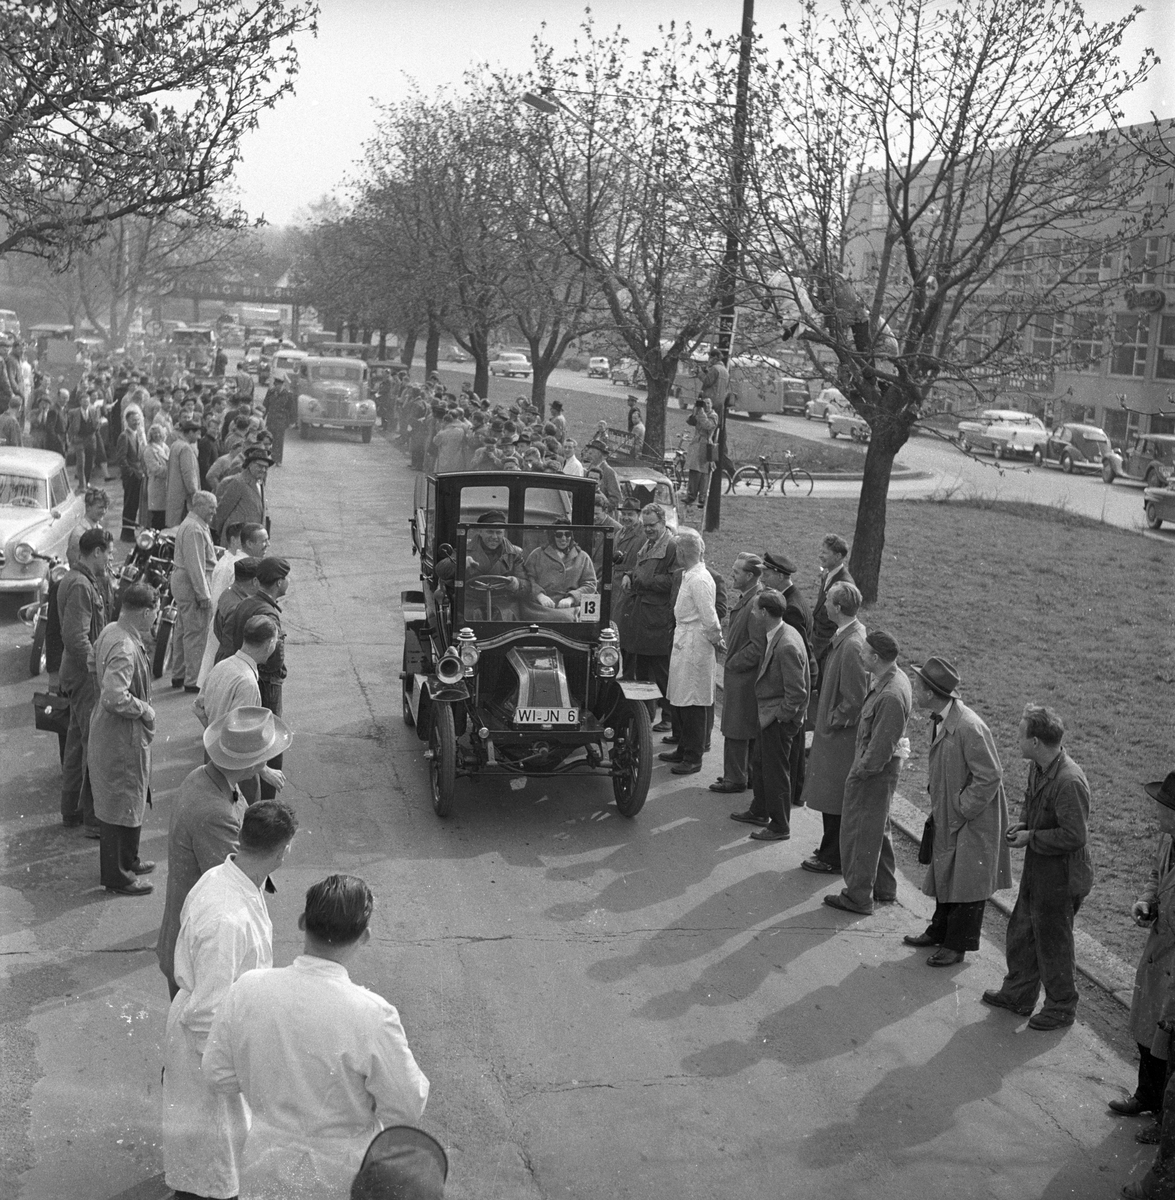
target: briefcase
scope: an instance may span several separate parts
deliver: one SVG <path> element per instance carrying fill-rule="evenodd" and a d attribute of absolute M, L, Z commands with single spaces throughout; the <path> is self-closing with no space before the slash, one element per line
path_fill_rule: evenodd
<path fill-rule="evenodd" d="M 921 865 L 930 865 L 933 861 L 934 833 L 934 818 L 931 814 L 926 820 L 918 853 L 917 860 Z"/>
<path fill-rule="evenodd" d="M 35 717 L 35 728 L 40 731 L 45 731 L 64 735 L 68 730 L 70 718 L 70 700 L 68 696 L 58 693 L 35 692 L 33 698 Z"/>

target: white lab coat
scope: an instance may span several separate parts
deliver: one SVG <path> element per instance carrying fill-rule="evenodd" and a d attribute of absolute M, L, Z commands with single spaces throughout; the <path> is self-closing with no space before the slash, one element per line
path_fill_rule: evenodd
<path fill-rule="evenodd" d="M 180 989 L 170 1007 L 166 1029 L 163 1128 L 165 1182 L 174 1189 L 208 1197 L 229 1198 L 239 1193 L 238 1166 L 247 1131 L 248 1111 L 241 1095 L 216 1094 L 203 1076 L 201 1059 L 213 1018 L 233 982 L 245 972 L 272 965 L 272 926 L 262 892 L 234 863 L 232 857 L 203 874 L 190 891 L 181 910 L 181 927 L 175 950 L 174 975 Z"/>
<path fill-rule="evenodd" d="M 235 562 L 246 555 L 242 551 L 224 553 L 213 569 L 209 584 L 211 596 L 211 613 L 215 614 L 220 595 L 232 585 L 235 579 Z M 197 679 L 197 685 L 202 688 L 214 664 L 219 641 L 213 630 L 213 622 L 210 618 L 204 651 Z"/>
<path fill-rule="evenodd" d="M 668 700 L 674 706 L 708 706 L 714 703 L 716 652 L 710 638 L 719 635 L 720 627 L 715 605 L 715 584 L 704 564 L 700 562 L 683 572 L 679 593 L 674 607 L 675 627 L 669 667 Z"/>
<path fill-rule="evenodd" d="M 204 1074 L 219 1093 L 244 1095 L 253 1116 L 241 1163 L 240 1200 L 345 1200 L 371 1138 L 385 1125 L 420 1123 L 430 1084 L 415 1062 L 395 1008 L 378 995 L 351 982 L 345 967 L 329 960 L 303 954 L 289 968 L 245 973 L 232 987 L 217 1012 L 203 1060 Z"/>

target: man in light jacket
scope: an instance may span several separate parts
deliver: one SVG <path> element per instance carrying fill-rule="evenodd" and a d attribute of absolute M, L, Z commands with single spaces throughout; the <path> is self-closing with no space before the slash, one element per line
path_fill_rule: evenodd
<path fill-rule="evenodd" d="M 138 878 L 153 871 L 155 864 L 138 857 L 140 833 L 146 807 L 150 803 L 151 745 L 155 732 L 155 711 L 151 703 L 151 672 L 143 642 L 154 622 L 157 599 L 151 587 L 138 582 L 124 592 L 118 621 L 105 625 L 92 650 L 93 672 L 97 682 L 97 700 L 89 728 L 87 758 L 95 815 L 100 823 L 100 881 L 107 891 L 134 897 L 152 893 L 152 885 Z"/>
<path fill-rule="evenodd" d="M 172 643 L 171 668 L 171 685 L 193 693 L 198 692 L 198 678 L 212 610 L 211 576 L 217 560 L 208 524 L 216 511 L 216 496 L 209 492 L 197 491 L 193 497 L 191 510 L 181 523 L 176 535 L 171 580 L 171 588 L 178 612 Z"/>
<path fill-rule="evenodd" d="M 167 528 L 177 527 L 190 510 L 196 494 L 200 489 L 200 472 L 196 445 L 201 432 L 201 423 L 194 417 L 187 417 L 180 421 L 179 430 L 180 435 L 171 447 L 168 462 L 168 467 L 165 520 Z"/>
<path fill-rule="evenodd" d="M 1011 885 L 1010 855 L 1005 837 L 1009 822 L 1002 768 L 991 731 L 977 714 L 961 702 L 958 689 L 960 678 L 952 663 L 933 655 L 921 667 L 913 666 L 912 693 L 917 708 L 930 714 L 933 728 L 928 767 L 928 781 L 933 817 L 933 856 L 921 890 L 936 899 L 936 911 L 925 933 L 903 938 L 907 945 L 941 947 L 926 961 L 933 966 L 950 966 L 962 961 L 966 951 L 978 949 L 986 900 L 997 890 Z"/>

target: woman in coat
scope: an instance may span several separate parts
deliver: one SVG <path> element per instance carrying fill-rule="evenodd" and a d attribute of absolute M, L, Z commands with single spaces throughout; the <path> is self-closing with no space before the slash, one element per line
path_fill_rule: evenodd
<path fill-rule="evenodd" d="M 125 592 L 118 621 L 105 625 L 94 646 L 92 670 L 98 681 L 98 699 L 91 719 L 88 743 L 88 768 L 96 816 L 100 823 L 100 864 L 102 885 L 109 891 L 127 895 L 145 895 L 153 890 L 151 885 L 138 879 L 155 868 L 153 863 L 141 861 L 138 853 L 141 824 L 150 796 L 150 747 L 155 731 L 155 713 L 151 703 L 151 673 L 142 638 L 151 630 L 157 598 L 146 584 L 134 584 Z"/>
<path fill-rule="evenodd" d="M 153 422 L 147 431 L 147 443 L 143 452 L 143 461 L 147 482 L 145 492 L 148 521 L 139 521 L 144 525 L 149 524 L 152 529 L 164 529 L 166 524 L 167 487 L 169 467 L 169 448 L 166 443 L 164 427 Z"/>

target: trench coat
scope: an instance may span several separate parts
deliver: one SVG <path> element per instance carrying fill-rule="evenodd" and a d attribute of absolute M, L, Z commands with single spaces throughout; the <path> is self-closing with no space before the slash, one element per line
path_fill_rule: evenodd
<path fill-rule="evenodd" d="M 1165 834 L 1160 839 L 1147 886 L 1139 899 L 1158 907 L 1158 916 L 1152 924 L 1137 967 L 1130 1014 L 1130 1033 L 1135 1042 L 1146 1047 L 1157 1057 L 1166 1059 L 1169 1054 L 1169 1034 L 1158 1029 L 1158 1020 L 1175 1018 L 1175 865 L 1172 861 L 1173 838 Z"/>
<path fill-rule="evenodd" d="M 667 528 L 652 546 L 646 540 L 636 553 L 636 564 L 628 573 L 630 585 L 627 591 L 622 620 L 618 621 L 621 649 L 627 653 L 654 656 L 669 655 L 673 644 L 674 623 L 673 606 L 670 597 L 677 562 L 675 544 Z"/>
<path fill-rule="evenodd" d="M 933 860 L 928 867 L 922 891 L 942 903 L 965 903 L 988 899 L 995 891 L 1012 886 L 1010 851 L 1005 837 L 1009 826 L 1009 813 L 1000 762 L 992 734 L 983 721 L 961 701 L 955 699 L 937 730 L 929 753 L 928 782 L 934 820 Z"/>
<path fill-rule="evenodd" d="M 668 679 L 668 701 L 676 707 L 707 706 L 713 705 L 716 668 L 715 642 L 720 635 L 720 626 L 715 605 L 715 585 L 704 563 L 699 563 L 682 573 L 680 588 L 673 614 L 675 621 Z"/>
<path fill-rule="evenodd" d="M 825 659 L 814 726 L 814 734 L 807 765 L 801 803 L 819 812 L 838 815 L 842 812 L 845 783 L 855 757 L 857 725 L 869 685 L 869 676 L 863 664 L 862 655 L 865 642 L 865 629 L 858 620 L 834 634 L 829 653 Z"/>
<path fill-rule="evenodd" d="M 752 586 L 738 596 L 731 609 L 726 637 L 727 647 L 723 676 L 723 707 L 720 730 L 725 738 L 748 740 L 758 737 L 760 726 L 755 689 L 757 675 L 764 659 L 766 648 L 766 632 L 762 627 L 753 625 L 750 620 L 756 597 L 763 591 L 763 584 L 756 579 Z"/>
<path fill-rule="evenodd" d="M 717 416 L 703 409 L 696 409 L 695 414 L 687 420 L 687 424 L 692 424 L 696 427 L 693 437 L 687 447 L 686 454 L 686 465 L 688 470 L 701 472 L 708 469 L 707 449 L 711 438 L 718 425 Z"/>
<path fill-rule="evenodd" d="M 170 451 L 165 442 L 148 442 L 144 448 L 143 461 L 147 479 L 147 486 L 145 490 L 145 500 L 147 511 L 165 511 L 167 502 L 167 487 L 168 467 Z"/>
<path fill-rule="evenodd" d="M 178 526 L 188 513 L 192 496 L 200 487 L 200 474 L 196 446 L 181 438 L 172 445 L 169 456 L 166 497 L 166 523 L 168 528 Z"/>
<path fill-rule="evenodd" d="M 150 795 L 151 745 L 155 731 L 155 714 L 151 704 L 151 675 L 146 653 L 137 634 L 116 621 L 104 627 L 94 647 L 93 658 L 99 693 L 91 721 L 88 745 L 88 766 L 96 817 L 105 823 L 129 827 L 141 826 Z"/>

